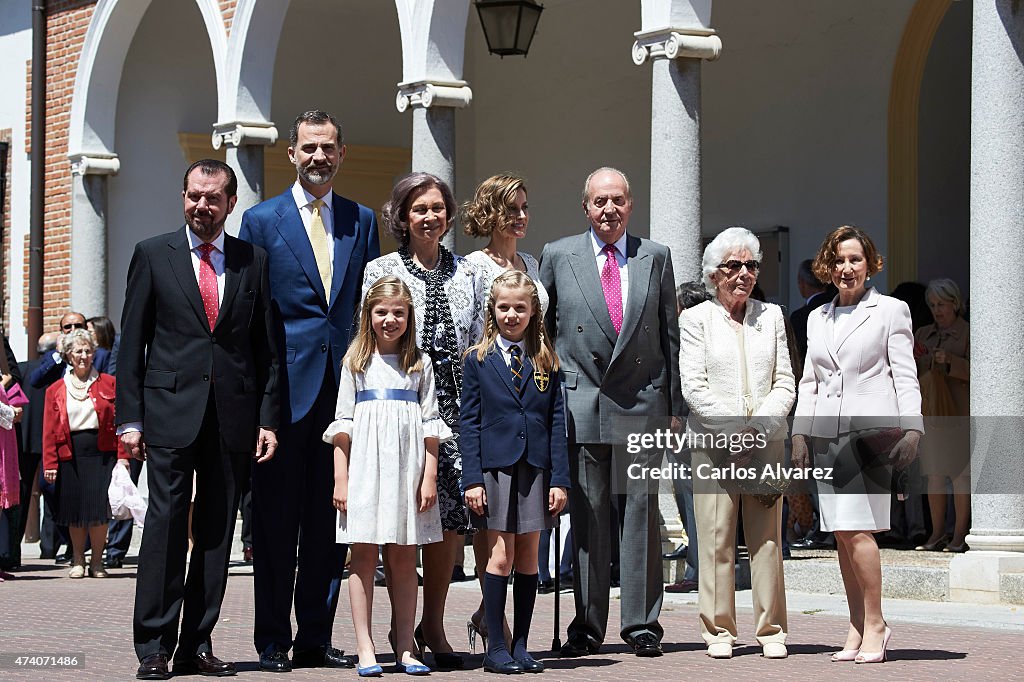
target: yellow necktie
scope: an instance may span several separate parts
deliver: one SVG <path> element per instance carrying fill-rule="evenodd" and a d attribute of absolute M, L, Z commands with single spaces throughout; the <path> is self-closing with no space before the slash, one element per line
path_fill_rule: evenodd
<path fill-rule="evenodd" d="M 329 301 L 331 290 L 332 274 L 330 253 L 325 224 L 322 219 L 321 208 L 325 202 L 319 198 L 312 202 L 312 215 L 310 231 L 310 240 L 325 293 L 325 298 Z"/>

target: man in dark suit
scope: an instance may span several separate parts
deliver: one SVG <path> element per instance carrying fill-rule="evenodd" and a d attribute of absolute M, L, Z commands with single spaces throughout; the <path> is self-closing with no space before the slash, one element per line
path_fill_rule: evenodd
<path fill-rule="evenodd" d="M 340 127 L 332 115 L 316 110 L 299 115 L 291 127 L 288 154 L 297 171 L 297 180 L 287 191 L 244 212 L 239 237 L 265 249 L 269 257 L 276 334 L 287 361 L 282 364 L 282 452 L 270 465 L 253 470 L 253 553 L 255 604 L 254 642 L 263 670 L 282 672 L 297 667 L 351 667 L 355 664 L 330 643 L 344 548 L 335 546 L 336 518 L 333 502 L 333 460 L 331 446 L 322 441 L 323 430 L 333 420 L 341 362 L 348 345 L 366 263 L 380 255 L 374 211 L 333 193 L 332 184 L 346 153 Z M 293 640 L 291 622 L 293 592 L 297 629 Z M 294 647 L 291 662 L 287 651 Z"/>
<path fill-rule="evenodd" d="M 122 324 L 116 408 L 122 443 L 133 457 L 148 460 L 149 502 L 137 573 L 134 625 L 135 649 L 140 661 L 138 679 L 167 679 L 169 657 L 174 654 L 174 672 L 231 675 L 235 666 L 214 657 L 210 635 L 217 621 L 226 584 L 228 559 L 243 479 L 250 474 L 249 461 L 265 462 L 275 455 L 279 408 L 277 397 L 278 356 L 273 336 L 267 255 L 262 249 L 224 234 L 224 221 L 235 205 L 237 182 L 232 169 L 222 162 L 207 159 L 194 163 L 185 174 L 183 197 L 186 228 L 138 243 L 130 263 Z M 185 564 L 193 473 L 196 481 L 192 526 L 194 544 L 186 581 Z M 179 612 L 182 616 L 180 643 L 178 639 Z"/>
<path fill-rule="evenodd" d="M 678 365 L 679 346 L 674 277 L 669 248 L 625 233 L 634 202 L 625 175 L 614 168 L 594 170 L 585 183 L 583 207 L 591 226 L 587 232 L 548 244 L 542 253 L 540 277 L 551 298 L 545 321 L 564 370 L 568 419 L 569 459 L 572 488 L 570 511 L 578 569 L 574 586 L 576 616 L 568 627 L 568 640 L 560 652 L 564 657 L 596 653 L 604 639 L 608 614 L 611 545 L 608 530 L 611 508 L 613 464 L 612 443 L 625 443 L 623 420 L 633 417 L 667 418 L 681 413 L 682 403 Z M 643 492 L 624 495 L 620 536 L 621 636 L 639 656 L 660 656 L 663 630 L 658 621 L 663 595 L 657 496 Z"/>

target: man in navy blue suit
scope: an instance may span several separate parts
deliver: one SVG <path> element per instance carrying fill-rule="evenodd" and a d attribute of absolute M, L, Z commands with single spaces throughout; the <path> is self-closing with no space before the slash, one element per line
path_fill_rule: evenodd
<path fill-rule="evenodd" d="M 27 378 L 29 384 L 38 389 L 44 389 L 48 387 L 67 373 L 68 367 L 63 358 L 57 351 L 40 356 L 40 362 Z M 70 311 L 62 316 L 59 325 L 60 333 L 65 334 L 76 329 L 87 329 L 86 318 L 81 313 Z M 93 363 L 98 372 L 108 372 L 109 350 L 97 347 Z"/>
<path fill-rule="evenodd" d="M 255 598 L 254 642 L 263 671 L 285 672 L 294 667 L 351 667 L 355 664 L 330 644 L 336 598 L 342 549 L 335 546 L 335 511 L 332 504 L 333 462 L 331 447 L 322 441 L 322 432 L 333 419 L 341 361 L 348 345 L 366 263 L 380 255 L 375 212 L 332 192 L 332 185 L 346 152 L 339 123 L 328 113 L 316 110 L 298 115 L 290 129 L 289 159 L 297 169 L 297 180 L 287 191 L 244 212 L 239 236 L 265 249 L 269 254 L 271 287 L 279 345 L 286 358 L 282 364 L 283 408 L 279 453 L 274 460 L 253 470 L 253 555 Z M 293 640 L 290 617 L 293 591 L 297 629 Z M 290 662 L 288 650 L 295 648 Z"/>

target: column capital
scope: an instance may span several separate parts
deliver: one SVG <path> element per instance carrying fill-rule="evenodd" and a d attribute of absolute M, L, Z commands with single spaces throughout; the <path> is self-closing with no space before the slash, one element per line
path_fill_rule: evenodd
<path fill-rule="evenodd" d="M 68 154 L 71 165 L 71 171 L 73 175 L 117 175 L 120 168 L 119 158 L 116 154 L 95 152 L 91 153 L 83 152 Z"/>
<path fill-rule="evenodd" d="M 418 106 L 426 109 L 438 107 L 465 108 L 472 102 L 472 92 L 467 82 L 460 80 L 449 81 L 437 80 L 421 80 L 398 84 L 398 93 L 396 97 L 396 109 L 403 114 L 408 108 Z"/>
<path fill-rule="evenodd" d="M 712 61 L 718 58 L 722 48 L 722 42 L 713 29 L 692 27 L 688 28 L 667 27 L 651 30 L 634 32 L 635 40 L 632 49 L 632 57 L 635 64 L 639 66 L 643 64 L 649 59 L 665 58 L 669 59 L 684 58 L 706 59 Z"/>
<path fill-rule="evenodd" d="M 250 145 L 271 146 L 277 143 L 278 132 L 273 122 L 267 121 L 227 121 L 213 124 L 212 145 L 214 150 L 218 150 L 225 145 L 236 147 Z"/>

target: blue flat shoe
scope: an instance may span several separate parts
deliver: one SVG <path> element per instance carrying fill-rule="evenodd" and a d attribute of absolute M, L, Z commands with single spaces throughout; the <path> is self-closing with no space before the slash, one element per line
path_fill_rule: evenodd
<path fill-rule="evenodd" d="M 412 664 L 406 664 L 399 660 L 396 664 L 396 671 L 398 672 L 416 676 L 428 675 L 433 671 L 428 666 L 420 663 Z"/>
<path fill-rule="evenodd" d="M 378 664 L 367 666 L 357 666 L 357 672 L 360 677 L 378 677 L 382 675 L 384 669 Z"/>

